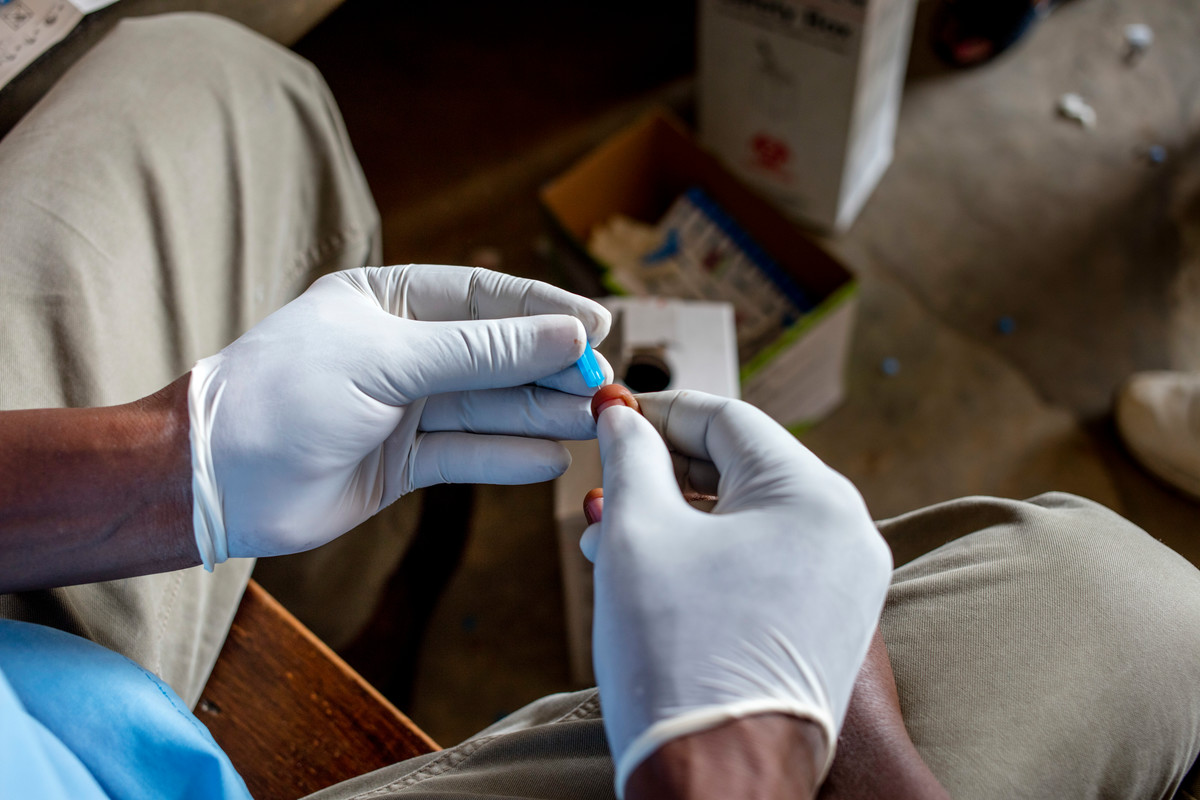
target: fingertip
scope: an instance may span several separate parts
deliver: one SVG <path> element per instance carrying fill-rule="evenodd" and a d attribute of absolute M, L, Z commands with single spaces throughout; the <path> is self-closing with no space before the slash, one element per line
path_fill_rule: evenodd
<path fill-rule="evenodd" d="M 599 420 L 601 414 L 605 409 L 617 405 L 624 405 L 640 413 L 640 407 L 638 401 L 629 389 L 617 384 L 609 384 L 599 388 L 592 397 L 591 404 L 591 411 L 594 419 Z"/>
<path fill-rule="evenodd" d="M 602 488 L 594 488 L 585 495 L 583 503 L 583 509 L 585 517 L 589 525 L 598 523 L 602 521 L 603 511 L 603 501 L 604 493 Z"/>
<path fill-rule="evenodd" d="M 609 384 L 613 381 L 614 372 L 611 366 L 600 352 L 593 350 L 590 354 L 595 360 L 594 368 L 586 366 L 582 363 L 587 353 L 585 340 L 575 336 L 572 340 L 572 349 L 569 354 L 571 358 L 567 366 L 556 372 L 538 379 L 537 385 L 577 396 L 586 397 L 594 396 L 599 387 L 586 376 L 597 367 L 600 373 L 600 386 Z M 579 322 L 576 318 L 571 318 L 577 326 Z"/>
<path fill-rule="evenodd" d="M 588 333 L 584 322 L 577 317 L 568 315 L 567 318 L 571 320 L 574 328 L 572 340 L 575 350 L 575 358 L 577 359 L 583 355 L 589 343 Z"/>
<path fill-rule="evenodd" d="M 566 446 L 559 442 L 553 442 L 552 444 L 557 445 L 557 454 L 551 454 L 547 461 L 547 470 L 553 473 L 552 478 L 557 478 L 563 475 L 569 468 L 573 462 L 573 458 Z"/>
<path fill-rule="evenodd" d="M 585 530 L 581 536 L 579 544 L 580 548 L 584 555 L 590 562 L 595 563 L 600 537 L 600 524 L 592 524 Z"/>
<path fill-rule="evenodd" d="M 573 362 L 583 355 L 588 339 L 585 325 L 578 317 L 564 313 L 551 313 L 512 318 L 506 321 L 510 324 L 524 324 L 532 327 L 565 349 L 566 353 L 565 357 Z"/>
<path fill-rule="evenodd" d="M 604 306 L 593 301 L 592 306 L 592 318 L 590 321 L 590 329 L 589 342 L 594 346 L 600 344 L 607 336 L 611 328 L 612 318 L 611 311 Z"/>

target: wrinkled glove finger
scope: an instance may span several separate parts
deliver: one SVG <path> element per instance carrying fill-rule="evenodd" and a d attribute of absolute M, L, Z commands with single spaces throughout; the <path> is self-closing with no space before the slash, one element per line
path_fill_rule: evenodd
<path fill-rule="evenodd" d="M 470 391 L 435 395 L 428 398 L 422 412 L 419 429 L 426 432 L 447 431 L 534 437 L 549 439 L 576 440 L 595 438 L 595 424 L 590 413 L 588 398 L 532 386 L 520 387 Z"/>
<path fill-rule="evenodd" d="M 780 491 L 791 491 L 802 497 L 832 471 L 789 433 L 762 411 L 744 402 L 693 391 L 678 391 L 638 395 L 643 413 L 672 449 L 690 458 L 710 461 L 721 476 L 717 494 L 741 506 L 752 506 L 759 500 L 758 489 L 774 494 Z M 733 510 L 724 500 L 719 509 Z"/>
<path fill-rule="evenodd" d="M 378 360 L 380 366 L 371 375 L 371 384 L 362 386 L 373 398 L 394 405 L 403 405 L 417 398 L 451 392 L 519 386 L 533 383 L 571 367 L 583 351 L 585 338 L 582 324 L 574 317 L 558 315 L 460 322 L 416 322 L 395 317 L 381 317 L 372 347 L 381 348 Z"/>
<path fill-rule="evenodd" d="M 578 367 L 573 364 L 558 372 L 537 381 L 537 385 L 578 396 L 589 397 L 597 391 L 597 387 L 589 387 Z M 594 352 L 597 362 L 604 374 L 605 378 L 604 383 L 608 384 L 612 382 L 614 373 L 610 363 L 598 352 Z"/>
<path fill-rule="evenodd" d="M 341 273 L 375 297 L 383 308 L 394 315 L 425 321 L 445 321 L 506 318 L 547 314 L 565 314 L 580 319 L 592 344 L 597 344 L 607 335 L 611 322 L 609 311 L 596 302 L 544 283 L 477 268 L 434 265 L 406 265 L 393 267 L 369 268 Z"/>
<path fill-rule="evenodd" d="M 684 492 L 693 492 L 709 495 L 718 495 L 720 475 L 712 462 L 702 459 L 691 458 L 677 453 L 671 453 L 676 477 L 680 490 Z"/>
<path fill-rule="evenodd" d="M 452 432 L 435 432 L 418 435 L 407 468 L 407 485 L 402 494 L 414 489 L 445 483 L 516 485 L 542 482 L 558 477 L 570 466 L 571 458 L 565 447 L 557 442 L 534 438 Z"/>

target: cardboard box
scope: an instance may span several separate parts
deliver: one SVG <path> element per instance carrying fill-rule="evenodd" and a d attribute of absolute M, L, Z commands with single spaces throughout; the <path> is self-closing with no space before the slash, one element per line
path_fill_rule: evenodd
<path fill-rule="evenodd" d="M 700 141 L 718 155 L 736 175 L 774 200 L 788 214 L 829 231 L 839 232 L 850 226 L 890 162 L 917 0 L 701 0 L 698 27 L 698 125 Z"/>
<path fill-rule="evenodd" d="M 797 434 L 833 409 L 844 396 L 844 369 L 857 304 L 856 284 L 852 274 L 759 195 L 747 188 L 714 158 L 699 147 L 683 126 L 665 111 L 655 111 L 614 136 L 541 191 L 541 199 L 570 261 L 588 264 L 603 275 L 608 291 L 618 295 L 625 292 L 586 251 L 586 243 L 593 229 L 618 213 L 654 225 L 678 197 L 692 187 L 699 187 L 728 213 L 777 264 L 816 301 L 813 309 L 799 318 L 779 337 L 739 366 L 742 396 Z"/>

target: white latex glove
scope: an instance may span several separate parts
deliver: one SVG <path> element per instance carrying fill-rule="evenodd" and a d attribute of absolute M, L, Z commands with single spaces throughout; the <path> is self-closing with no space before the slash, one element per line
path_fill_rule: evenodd
<path fill-rule="evenodd" d="M 446 482 L 529 483 L 555 478 L 569 466 L 570 457 L 557 439 L 587 439 L 595 435 L 587 400 L 592 393 L 574 365 L 587 340 L 597 344 L 607 333 L 611 316 L 600 304 L 547 285 L 477 268 L 414 265 L 356 269 L 323 276 L 299 298 L 269 316 L 216 356 L 200 360 L 193 369 L 189 387 L 197 545 L 206 567 L 230 557 L 277 555 L 302 551 L 329 542 L 413 489 Z"/>
<path fill-rule="evenodd" d="M 596 428 L 603 462 L 604 501 L 601 520 L 586 529 L 581 545 L 596 567 L 593 657 L 620 797 L 634 768 L 668 741 L 743 717 L 776 711 L 812 721 L 823 728 L 828 747 L 822 778 L 827 771 L 855 680 L 880 615 L 891 572 L 891 553 L 878 533 L 857 490 L 767 416 L 746 403 L 696 392 L 666 392 L 638 396 L 644 416 L 622 405 L 603 409 Z M 711 514 L 694 509 L 680 495 L 682 482 L 699 492 L 720 495 Z"/>

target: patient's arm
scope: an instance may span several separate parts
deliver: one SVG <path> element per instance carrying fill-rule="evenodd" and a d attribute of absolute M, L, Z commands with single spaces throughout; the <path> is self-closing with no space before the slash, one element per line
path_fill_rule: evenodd
<path fill-rule="evenodd" d="M 877 627 L 865 662 L 859 672 L 838 742 L 834 762 L 818 796 L 822 800 L 844 800 L 887 797 L 895 799 L 948 800 L 949 796 L 921 758 L 908 734 L 901 716 L 898 693 L 885 644 Z"/>
<path fill-rule="evenodd" d="M 820 766 L 827 751 L 823 733 L 817 724 L 783 714 L 773 713 L 739 719 L 711 729 L 672 740 L 655 752 L 632 773 L 626 787 L 625 800 L 725 800 L 732 798 L 751 800 L 800 800 L 813 797 Z"/>
<path fill-rule="evenodd" d="M 172 570 L 195 565 L 200 561 L 192 530 L 191 463 L 187 398 L 188 375 L 154 395 L 127 405 L 87 409 L 49 409 L 0 412 L 0 592 L 57 586 Z"/>
<path fill-rule="evenodd" d="M 805 797 L 811 796 L 821 738 L 815 726 L 776 714 L 751 718 L 668 744 L 634 771 L 627 787 L 627 798 Z M 868 653 L 857 679 L 829 775 L 816 795 L 819 800 L 859 800 L 885 798 L 892 800 L 949 800 L 949 796 L 923 761 L 907 733 L 901 715 L 898 695 L 885 644 L 877 628 Z"/>

